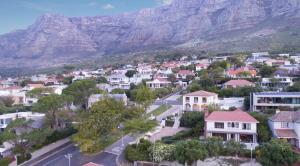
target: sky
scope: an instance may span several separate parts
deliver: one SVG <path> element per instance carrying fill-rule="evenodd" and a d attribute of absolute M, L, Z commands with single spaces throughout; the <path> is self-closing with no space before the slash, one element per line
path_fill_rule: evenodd
<path fill-rule="evenodd" d="M 24 29 L 28 26 L 34 23 L 35 20 L 41 15 L 45 13 L 51 13 L 60 14 L 71 17 L 82 16 L 110 15 L 112 15 L 127 12 L 132 12 L 137 11 L 144 8 L 151 8 L 169 4 L 173 1 L 171 0 L 0 0 L 0 34 L 7 33 L 19 29 Z"/>

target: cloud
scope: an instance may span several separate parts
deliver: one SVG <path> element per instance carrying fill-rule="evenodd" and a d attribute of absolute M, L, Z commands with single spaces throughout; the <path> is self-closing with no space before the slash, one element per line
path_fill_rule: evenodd
<path fill-rule="evenodd" d="M 174 0 L 155 0 L 161 5 L 170 5 L 173 1 Z"/>
<path fill-rule="evenodd" d="M 111 4 L 106 4 L 102 6 L 102 8 L 107 10 L 114 9 L 116 7 Z"/>

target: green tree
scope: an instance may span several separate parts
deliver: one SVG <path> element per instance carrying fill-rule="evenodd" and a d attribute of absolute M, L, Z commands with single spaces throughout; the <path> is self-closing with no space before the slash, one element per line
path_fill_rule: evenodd
<path fill-rule="evenodd" d="M 155 96 L 154 95 L 150 88 L 145 85 L 141 85 L 137 88 L 136 92 L 135 99 L 136 102 L 142 106 L 146 110 L 148 107 L 153 101 Z"/>
<path fill-rule="evenodd" d="M 237 157 L 244 151 L 245 147 L 245 145 L 235 141 L 236 140 L 230 140 L 225 143 L 226 153 L 230 155 L 235 155 Z"/>
<path fill-rule="evenodd" d="M 218 137 L 210 137 L 205 140 L 205 147 L 207 150 L 210 157 L 218 156 L 221 155 L 224 149 L 223 145 L 223 141 L 222 138 Z"/>
<path fill-rule="evenodd" d="M 106 83 L 104 84 L 108 83 L 107 79 L 105 77 L 101 76 L 102 77 L 98 77 L 96 80 L 97 83 Z"/>
<path fill-rule="evenodd" d="M 253 112 L 252 114 L 251 112 L 251 117 L 252 115 L 255 119 L 259 121 L 258 126 L 257 124 L 258 141 L 261 142 L 261 143 L 270 141 L 272 136 L 272 133 L 269 127 L 268 122 L 268 116 L 259 113 Z"/>
<path fill-rule="evenodd" d="M 201 144 L 199 140 L 189 140 L 187 141 L 183 141 L 176 144 L 174 155 L 177 161 L 182 164 L 187 164 L 191 165 L 193 163 L 198 160 L 204 160 L 207 156 L 208 158 L 208 153 L 203 144 Z"/>
<path fill-rule="evenodd" d="M 47 93 L 47 94 L 52 93 L 53 93 L 53 90 L 50 88 L 36 88 L 32 90 L 28 92 L 27 92 L 26 96 L 27 95 L 30 97 L 39 98 L 43 96 Z"/>
<path fill-rule="evenodd" d="M 63 94 L 74 97 L 73 98 L 73 101 L 75 105 L 80 105 L 84 108 L 87 109 L 88 101 L 89 96 L 92 94 L 97 93 L 98 89 L 96 87 L 96 81 L 92 80 L 80 80 L 71 84 L 70 86 L 63 90 Z"/>
<path fill-rule="evenodd" d="M 117 129 L 118 126 L 122 120 L 123 116 L 122 113 L 125 109 L 124 103 L 115 100 L 111 98 L 105 98 L 100 101 L 94 104 L 89 112 L 82 112 L 78 117 L 78 123 L 75 127 L 79 132 L 74 135 L 73 139 L 79 146 L 79 147 L 82 152 L 93 153 L 104 149 L 110 141 L 112 132 Z"/>
<path fill-rule="evenodd" d="M 135 73 L 136 75 L 137 71 L 135 70 L 128 70 L 125 74 L 126 77 L 131 78 L 134 76 Z"/>
<path fill-rule="evenodd" d="M 274 73 L 276 70 L 276 69 L 277 68 L 266 65 L 264 65 L 260 68 L 259 73 L 261 76 L 262 77 L 271 77 Z"/>
<path fill-rule="evenodd" d="M 52 94 L 47 96 L 46 96 L 39 99 L 37 103 L 34 104 L 32 110 L 36 112 L 39 112 L 46 113 L 47 118 L 50 120 L 51 127 L 54 129 L 58 129 L 62 125 L 60 121 L 60 117 L 58 116 L 59 112 L 63 111 L 71 101 L 71 97 L 63 95 Z"/>
<path fill-rule="evenodd" d="M 261 145 L 256 151 L 256 155 L 257 159 L 262 165 L 271 166 L 279 166 L 286 165 L 290 166 L 294 165 L 298 160 L 299 162 L 299 155 L 294 152 L 290 144 L 287 143 L 286 140 L 273 139 L 269 142 L 267 142 Z"/>
<path fill-rule="evenodd" d="M 294 84 L 294 85 L 287 87 L 286 91 L 291 92 L 299 92 L 300 90 L 300 81 L 299 81 L 295 83 Z"/>
<path fill-rule="evenodd" d="M 6 107 L 12 107 L 12 106 L 14 102 L 13 98 L 8 96 L 1 96 L 0 99 L 0 106 L 1 104 L 4 105 Z"/>

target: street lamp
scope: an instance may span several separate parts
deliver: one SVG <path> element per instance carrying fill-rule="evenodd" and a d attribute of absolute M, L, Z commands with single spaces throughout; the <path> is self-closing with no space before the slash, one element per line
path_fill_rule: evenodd
<path fill-rule="evenodd" d="M 118 127 L 119 130 L 120 128 L 121 132 L 121 136 L 122 138 L 121 139 L 122 143 L 122 147 L 124 147 L 123 134 L 123 129 L 125 128 L 123 123 L 120 123 Z"/>
<path fill-rule="evenodd" d="M 68 162 L 69 166 L 71 166 L 71 162 L 72 154 L 68 154 L 64 156 L 68 159 Z"/>

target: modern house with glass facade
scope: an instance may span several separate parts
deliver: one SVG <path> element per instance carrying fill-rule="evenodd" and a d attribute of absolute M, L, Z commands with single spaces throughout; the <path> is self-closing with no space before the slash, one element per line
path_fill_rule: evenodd
<path fill-rule="evenodd" d="M 253 111 L 257 112 L 261 111 L 274 110 L 278 110 L 276 109 L 283 110 L 293 110 L 299 108 L 300 108 L 300 92 L 262 92 L 260 93 L 254 93 L 251 95 L 250 108 Z"/>

